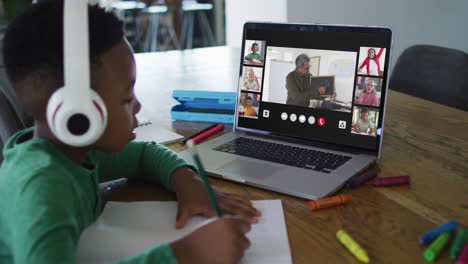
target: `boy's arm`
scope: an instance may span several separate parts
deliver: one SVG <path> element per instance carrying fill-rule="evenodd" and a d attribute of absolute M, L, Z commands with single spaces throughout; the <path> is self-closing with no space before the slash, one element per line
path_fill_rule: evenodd
<path fill-rule="evenodd" d="M 172 190 L 170 179 L 170 175 L 177 169 L 181 167 L 190 167 L 195 170 L 193 167 L 171 150 L 162 145 L 151 142 L 130 142 L 121 152 L 113 153 L 109 153 L 97 152 L 93 153 L 93 158 L 99 163 L 99 173 L 101 182 L 121 178 L 139 178 L 161 184 L 168 190 Z"/>

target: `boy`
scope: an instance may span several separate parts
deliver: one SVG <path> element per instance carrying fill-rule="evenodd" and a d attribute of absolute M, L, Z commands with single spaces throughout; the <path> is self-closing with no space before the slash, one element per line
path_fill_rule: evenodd
<path fill-rule="evenodd" d="M 27 113 L 31 114 L 35 121 L 34 129 L 25 129 L 13 135 L 4 147 L 4 160 L 0 169 L 0 263 L 74 263 L 77 243 L 82 231 L 96 219 L 100 213 L 101 201 L 98 189 L 98 182 L 125 177 L 140 177 L 146 180 L 163 184 L 167 189 L 175 191 L 179 202 L 176 228 L 182 228 L 191 215 L 215 216 L 206 191 L 189 164 L 164 147 L 153 143 L 129 142 L 135 138 L 133 130 L 137 124 L 135 116 L 141 107 L 133 92 L 136 72 L 132 49 L 123 37 L 122 24 L 115 16 L 97 7 L 90 7 L 89 11 L 91 78 L 92 87 L 104 100 L 108 113 L 108 122 L 103 136 L 91 146 L 79 148 L 68 146 L 59 141 L 50 131 L 45 116 L 47 102 L 52 93 L 63 84 L 63 3 L 59 1 L 49 1 L 34 5 L 11 22 L 4 38 L 4 58 L 8 76 Z M 243 216 L 238 218 L 221 218 L 170 244 L 157 245 L 138 255 L 127 258 L 121 263 L 235 263 L 250 244 L 245 234 L 260 215 L 248 200 L 232 194 L 217 193 L 217 198 L 223 213 Z"/>

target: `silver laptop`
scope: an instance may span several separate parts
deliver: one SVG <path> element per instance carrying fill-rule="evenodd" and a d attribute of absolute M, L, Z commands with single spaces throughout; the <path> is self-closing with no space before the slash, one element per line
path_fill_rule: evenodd
<path fill-rule="evenodd" d="M 198 150 L 206 171 L 209 175 L 307 199 L 317 199 L 334 193 L 351 177 L 362 172 L 379 158 L 382 141 L 392 32 L 389 28 L 334 25 L 323 25 L 260 23 L 251 22 L 244 25 L 235 119 L 233 131 L 199 146 Z M 182 152 L 184 157 L 191 161 L 190 152 Z"/>

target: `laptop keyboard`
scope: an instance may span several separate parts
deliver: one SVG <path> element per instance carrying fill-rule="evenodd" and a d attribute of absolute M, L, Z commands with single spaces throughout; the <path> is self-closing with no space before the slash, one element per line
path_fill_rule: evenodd
<path fill-rule="evenodd" d="M 291 146 L 263 141 L 242 137 L 240 137 L 214 148 L 214 150 L 263 160 L 317 171 L 328 173 L 332 170 L 335 170 L 346 162 L 352 158 L 350 157 L 337 154 L 314 150 Z"/>

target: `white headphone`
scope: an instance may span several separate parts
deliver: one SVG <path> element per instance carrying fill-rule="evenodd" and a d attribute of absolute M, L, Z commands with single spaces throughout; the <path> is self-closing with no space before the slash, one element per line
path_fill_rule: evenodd
<path fill-rule="evenodd" d="M 54 92 L 48 102 L 47 107 L 47 122 L 52 132 L 59 140 L 68 145 L 78 147 L 87 146 L 92 144 L 100 138 L 104 131 L 107 124 L 107 111 L 104 102 L 96 92 L 91 89 L 90 78 L 89 45 L 88 12 L 88 3 L 84 0 L 64 0 L 64 24 L 63 28 L 64 40 L 64 86 Z"/>

